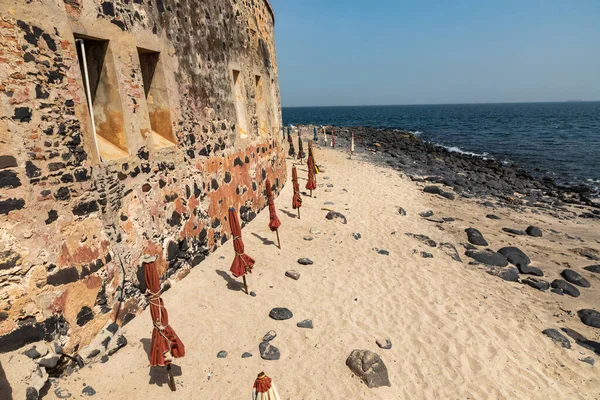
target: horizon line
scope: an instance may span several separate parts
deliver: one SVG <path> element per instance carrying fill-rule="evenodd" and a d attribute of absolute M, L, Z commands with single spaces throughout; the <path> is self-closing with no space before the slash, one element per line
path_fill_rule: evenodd
<path fill-rule="evenodd" d="M 495 102 L 483 102 L 461 103 L 429 103 L 397 104 L 368 104 L 358 105 L 360 104 L 352 105 L 313 105 L 291 106 L 281 106 L 282 108 L 322 108 L 345 107 L 381 107 L 404 106 L 427 106 L 462 105 L 484 105 L 507 104 L 537 104 L 560 103 L 589 103 L 600 102 L 600 99 L 596 100 L 564 100 L 542 101 L 517 101 Z"/>

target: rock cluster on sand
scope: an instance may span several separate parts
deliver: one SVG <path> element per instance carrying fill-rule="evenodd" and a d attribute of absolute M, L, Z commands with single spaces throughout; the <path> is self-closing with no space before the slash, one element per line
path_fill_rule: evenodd
<path fill-rule="evenodd" d="M 563 347 L 569 349 L 571 348 L 571 344 L 570 342 L 565 336 L 555 329 L 545 329 L 542 333 L 546 335 L 551 338 L 554 342 L 559 344 Z"/>
<path fill-rule="evenodd" d="M 369 388 L 375 388 L 383 386 L 391 386 L 388 375 L 387 367 L 379 355 L 368 350 L 353 350 L 347 359 L 346 364 L 354 374 L 360 378 Z"/>
<path fill-rule="evenodd" d="M 485 249 L 483 250 L 466 250 L 465 255 L 481 263 L 492 266 L 506 267 L 509 264 L 505 256 L 499 253 L 493 251 L 489 249 Z"/>

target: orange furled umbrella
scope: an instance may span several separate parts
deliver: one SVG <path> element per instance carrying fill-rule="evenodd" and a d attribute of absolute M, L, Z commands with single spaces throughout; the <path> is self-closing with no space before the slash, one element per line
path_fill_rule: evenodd
<path fill-rule="evenodd" d="M 317 187 L 316 181 L 315 178 L 315 171 L 314 160 L 309 150 L 308 160 L 307 158 L 308 176 L 308 181 L 305 187 L 306 189 L 310 191 L 310 195 L 312 198 L 312 191 L 316 189 Z"/>
<path fill-rule="evenodd" d="M 297 209 L 298 213 L 298 217 L 300 220 L 300 208 L 302 205 L 302 198 L 300 194 L 298 179 L 296 167 L 294 166 L 293 165 L 292 170 L 293 195 L 292 204 L 293 209 Z"/>
<path fill-rule="evenodd" d="M 247 294 L 249 294 L 246 278 L 246 273 L 251 273 L 255 262 L 255 260 L 245 254 L 244 244 L 241 237 L 242 233 L 241 228 L 236 210 L 233 207 L 229 209 L 229 217 L 230 227 L 233 238 L 235 256 L 230 270 L 235 278 L 243 277 L 244 287 Z"/>
<path fill-rule="evenodd" d="M 279 237 L 278 228 L 280 227 L 281 223 L 276 213 L 271 185 L 269 179 L 266 179 L 266 183 L 267 201 L 269 209 L 270 218 L 269 227 L 271 230 L 276 232 L 278 242 L 278 246 L 281 250 L 280 240 Z"/>
<path fill-rule="evenodd" d="M 288 141 L 289 145 L 288 156 L 293 157 L 297 156 L 296 155 L 296 153 L 294 147 L 292 136 L 291 136 L 289 128 L 288 129 Z"/>
<path fill-rule="evenodd" d="M 169 377 L 169 386 L 172 391 L 176 390 L 174 379 L 171 370 L 171 363 L 173 358 L 179 358 L 185 356 L 185 349 L 183 344 L 173 329 L 169 324 L 168 314 L 163 301 L 160 296 L 161 292 L 159 277 L 155 261 L 155 257 L 146 257 L 142 262 L 144 269 L 144 276 L 147 289 L 147 293 L 150 303 L 150 310 L 154 328 L 152 333 L 152 337 L 150 355 L 150 362 L 151 366 L 166 366 Z"/>

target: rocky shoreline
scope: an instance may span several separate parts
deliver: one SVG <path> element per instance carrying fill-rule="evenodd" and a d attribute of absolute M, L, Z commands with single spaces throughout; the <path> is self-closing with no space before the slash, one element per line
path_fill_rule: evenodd
<path fill-rule="evenodd" d="M 427 142 L 408 132 L 361 127 L 335 127 L 336 147 L 343 146 L 347 147 L 352 133 L 354 133 L 357 152 L 366 153 L 370 158 L 388 165 L 407 174 L 414 180 L 444 185 L 458 195 L 465 197 L 485 198 L 491 196 L 496 198 L 498 202 L 510 207 L 531 206 L 552 211 L 565 211 L 564 206 L 568 203 L 582 209 L 578 216 L 583 218 L 600 219 L 600 204 L 592 198 L 593 191 L 591 187 L 583 185 L 566 187 L 558 184 L 551 178 L 546 176 L 538 177 L 515 164 L 506 165 L 495 160 L 450 151 L 443 147 Z M 439 189 L 442 195 L 449 192 Z M 327 127 L 327 132 L 331 133 L 332 127 Z"/>

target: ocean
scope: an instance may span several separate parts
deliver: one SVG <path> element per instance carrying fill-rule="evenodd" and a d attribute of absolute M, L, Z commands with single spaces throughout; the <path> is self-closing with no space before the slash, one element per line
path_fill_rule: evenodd
<path fill-rule="evenodd" d="M 316 107 L 283 107 L 283 121 L 285 125 L 309 124 L 347 126 L 364 126 L 409 131 L 425 140 L 445 147 L 452 151 L 461 152 L 494 159 L 504 162 L 513 162 L 533 172 L 548 174 L 560 183 L 575 184 L 583 183 L 600 189 L 600 102 L 563 102 L 559 103 L 515 103 L 491 104 L 380 106 Z"/>

